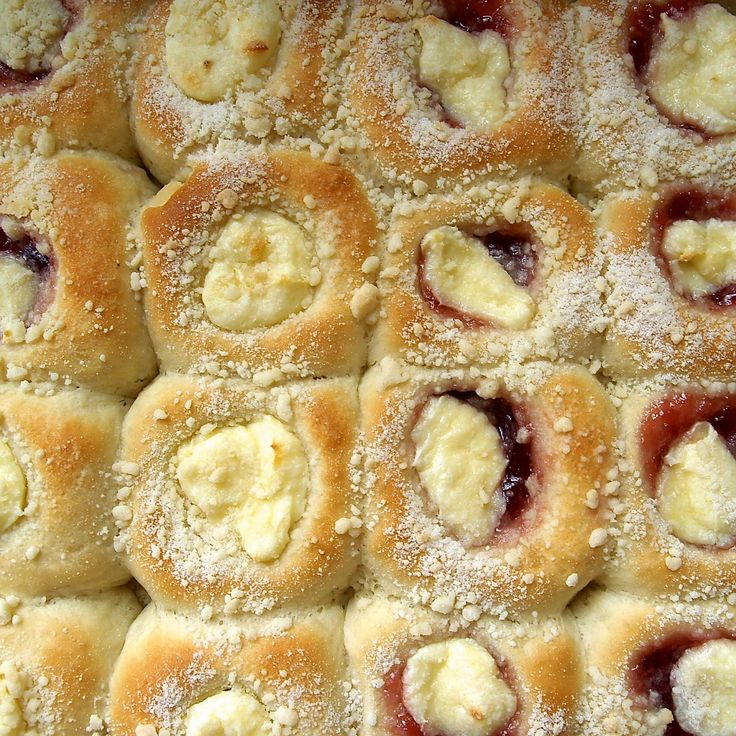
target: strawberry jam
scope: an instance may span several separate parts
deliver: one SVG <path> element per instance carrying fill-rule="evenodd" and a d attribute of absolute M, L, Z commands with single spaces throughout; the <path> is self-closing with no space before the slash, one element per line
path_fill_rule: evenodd
<path fill-rule="evenodd" d="M 511 32 L 511 23 L 508 17 L 503 0 L 441 0 L 446 12 L 448 21 L 457 27 L 472 33 L 479 33 L 489 29 L 508 39 Z"/>

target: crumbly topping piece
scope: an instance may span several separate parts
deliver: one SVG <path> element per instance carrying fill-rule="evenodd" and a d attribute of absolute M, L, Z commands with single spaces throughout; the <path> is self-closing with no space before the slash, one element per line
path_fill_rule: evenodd
<path fill-rule="evenodd" d="M 15 70 L 32 74 L 51 68 L 53 60 L 60 52 L 59 43 L 69 19 L 69 11 L 57 0 L 7 0 L 0 15 L 0 61 Z"/>

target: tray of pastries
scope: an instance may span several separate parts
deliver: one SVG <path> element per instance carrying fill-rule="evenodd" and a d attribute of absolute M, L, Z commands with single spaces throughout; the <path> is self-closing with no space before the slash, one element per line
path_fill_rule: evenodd
<path fill-rule="evenodd" d="M 2 0 L 0 10 L 0 736 L 735 736 L 736 707 L 736 5 L 705 0 Z"/>

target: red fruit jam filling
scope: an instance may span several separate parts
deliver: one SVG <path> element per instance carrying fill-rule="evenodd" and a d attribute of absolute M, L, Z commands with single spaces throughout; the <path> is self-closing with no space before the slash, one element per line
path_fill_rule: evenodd
<path fill-rule="evenodd" d="M 642 708 L 667 708 L 675 714 L 672 692 L 672 672 L 678 661 L 688 649 L 697 647 L 710 640 L 726 638 L 731 640 L 736 639 L 734 632 L 715 630 L 685 630 L 669 634 L 664 638 L 642 648 L 632 659 L 630 674 L 630 688 L 635 703 Z M 668 726 L 664 736 L 698 736 L 683 729 L 675 718 Z"/>
<path fill-rule="evenodd" d="M 643 461 L 644 477 L 653 496 L 656 492 L 657 482 L 666 454 L 675 442 L 697 423 L 702 421 L 709 422 L 725 442 L 732 455 L 736 458 L 736 395 L 710 396 L 681 392 L 676 392 L 652 404 L 644 415 L 641 426 L 641 446 Z"/>
<path fill-rule="evenodd" d="M 671 283 L 676 284 L 667 260 L 663 253 L 662 244 L 667 228 L 677 221 L 690 220 L 701 222 L 711 219 L 717 219 L 727 221 L 736 221 L 736 193 L 725 190 L 707 190 L 694 187 L 678 187 L 664 193 L 660 199 L 652 215 L 652 240 L 656 256 L 663 271 L 667 276 Z M 717 291 L 698 298 L 687 296 L 691 301 L 717 309 L 736 305 L 736 284 L 727 284 Z"/>
<path fill-rule="evenodd" d="M 503 0 L 440 0 L 447 13 L 447 19 L 451 24 L 468 32 L 477 33 L 487 30 L 492 30 L 507 39 L 511 32 L 511 23 Z"/>
<path fill-rule="evenodd" d="M 529 287 L 534 278 L 538 258 L 534 245 L 534 240 L 528 228 L 523 227 L 510 227 L 484 234 L 479 234 L 471 231 L 466 233 L 481 241 L 485 246 L 490 256 L 500 264 L 518 286 Z M 460 320 L 465 326 L 474 328 L 488 326 L 488 322 L 482 318 L 469 314 L 443 303 L 433 290 L 426 275 L 426 260 L 420 248 L 417 256 L 418 274 L 418 286 L 421 296 L 431 309 L 444 318 Z"/>
<path fill-rule="evenodd" d="M 52 72 L 52 68 L 43 68 L 33 72 L 15 69 L 0 61 L 0 92 L 10 89 L 21 87 L 32 86 L 49 76 Z M 67 21 L 63 29 L 62 38 L 70 31 L 76 20 L 79 12 L 72 0 L 59 0 L 59 4 L 67 11 L 68 15 Z"/>
<path fill-rule="evenodd" d="M 389 714 L 389 732 L 391 736 L 429 736 L 428 732 L 423 729 L 412 716 L 404 703 L 403 696 L 403 675 L 406 664 L 402 664 L 393 668 L 384 680 L 383 691 L 383 698 L 386 709 Z M 515 714 L 507 724 L 497 731 L 487 736 L 517 736 L 517 719 Z M 513 680 L 508 667 L 503 663 L 496 660 L 500 671 L 507 684 L 518 694 L 518 689 L 513 686 Z M 443 734 L 432 734 L 432 736 L 443 736 Z"/>

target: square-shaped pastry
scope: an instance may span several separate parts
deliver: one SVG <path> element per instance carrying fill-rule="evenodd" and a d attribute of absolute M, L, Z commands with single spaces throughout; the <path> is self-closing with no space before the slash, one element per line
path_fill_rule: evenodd
<path fill-rule="evenodd" d="M 386 178 L 410 183 L 416 180 L 430 186 L 444 186 L 476 175 L 513 176 L 531 172 L 562 178 L 568 173 L 575 145 L 572 84 L 575 74 L 571 57 L 565 3 L 554 0 L 517 0 L 476 3 L 441 0 L 423 3 L 409 1 L 362 0 L 358 4 L 353 23 L 354 48 L 350 61 L 348 95 L 366 151 Z"/>
<path fill-rule="evenodd" d="M 171 182 L 142 213 L 140 226 L 145 272 L 147 319 L 156 350 L 165 370 L 254 378 L 263 373 L 274 381 L 288 377 L 319 377 L 356 373 L 364 363 L 366 351 L 364 322 L 377 308 L 377 291 L 366 272 L 372 266 L 376 233 L 375 215 L 361 186 L 347 169 L 315 161 L 308 154 L 281 151 L 249 157 L 236 156 L 197 165 L 185 183 Z"/>
<path fill-rule="evenodd" d="M 156 359 L 144 323 L 142 306 L 131 286 L 139 280 L 133 270 L 138 257 L 130 239 L 132 220 L 143 202 L 154 191 L 144 172 L 120 160 L 100 153 L 61 152 L 48 160 L 41 157 L 4 159 L 0 164 L 0 325 L 2 332 L 0 363 L 7 380 L 53 381 L 65 385 L 83 385 L 103 392 L 134 396 L 156 374 Z"/>
<path fill-rule="evenodd" d="M 736 19 L 724 4 L 687 0 L 582 0 L 574 6 L 577 17 L 576 47 L 584 91 L 585 115 L 574 175 L 581 184 L 602 193 L 631 188 L 656 186 L 657 182 L 671 182 L 681 178 L 708 176 L 713 184 L 732 187 L 736 182 L 736 104 L 730 70 L 736 61 Z"/>
<path fill-rule="evenodd" d="M 222 0 L 218 2 L 195 0 L 156 0 L 146 18 L 146 29 L 136 56 L 132 124 L 141 155 L 156 177 L 163 183 L 183 173 L 193 160 L 219 144 L 236 142 L 254 149 L 265 139 L 298 139 L 314 133 L 325 121 L 329 108 L 333 113 L 339 99 L 333 90 L 340 53 L 337 45 L 346 12 L 346 0 Z"/>
<path fill-rule="evenodd" d="M 343 610 L 332 606 L 276 616 L 245 616 L 229 623 L 205 622 L 150 605 L 132 626 L 111 680 L 112 706 L 110 733 L 114 736 L 156 736 L 164 733 L 203 736 L 214 734 L 246 734 L 256 736 L 312 736 L 320 734 L 347 736 L 354 733 L 349 705 L 349 682 L 342 634 Z"/>
<path fill-rule="evenodd" d="M 648 596 L 658 593 L 690 592 L 696 595 L 736 595 L 736 406 L 736 386 L 732 384 L 685 384 L 670 386 L 636 384 L 617 389 L 624 398 L 619 415 L 624 471 L 617 480 L 616 520 L 611 530 L 616 541 L 615 554 L 607 564 L 604 579 L 612 588 L 630 590 Z"/>
<path fill-rule="evenodd" d="M 56 736 L 75 736 L 106 733 L 110 704 L 110 678 L 129 626 L 140 611 L 140 605 L 128 588 L 118 588 L 90 596 L 43 599 L 20 599 L 15 596 L 0 597 L 0 726 L 8 736 L 32 734 L 52 734 Z"/>
<path fill-rule="evenodd" d="M 0 20 L 0 147 L 32 145 L 45 155 L 51 155 L 56 148 L 100 149 L 137 161 L 137 154 L 128 122 L 128 90 L 127 73 L 131 50 L 131 41 L 143 3 L 138 0 L 7 0 L 3 5 Z"/>
<path fill-rule="evenodd" d="M 4 383 L 0 388 L 0 593 L 42 595 L 95 590 L 125 582 L 129 574 L 113 547 L 117 509 L 116 488 L 113 479 L 125 406 L 121 400 L 80 389 L 57 391 L 47 385 L 25 390 Z"/>
<path fill-rule="evenodd" d="M 367 573 L 383 590 L 443 613 L 470 605 L 502 617 L 530 611 L 560 611 L 575 594 L 600 572 L 607 535 L 606 485 L 613 468 L 614 410 L 599 383 L 583 368 L 543 364 L 509 365 L 482 374 L 459 371 L 418 371 L 384 363 L 370 371 L 361 385 L 361 411 L 366 444 L 366 481 L 364 559 Z"/>
<path fill-rule="evenodd" d="M 697 181 L 682 181 L 650 192 L 639 190 L 612 196 L 606 200 L 599 216 L 601 235 L 606 252 L 608 291 L 606 302 L 609 323 L 603 353 L 608 372 L 615 377 L 642 377 L 663 374 L 676 378 L 732 380 L 736 372 L 736 192 Z"/>
<path fill-rule="evenodd" d="M 602 306 L 603 264 L 592 216 L 588 210 L 556 186 L 522 180 L 515 183 L 493 183 L 475 187 L 463 195 L 426 197 L 396 208 L 382 255 L 382 270 L 377 284 L 382 296 L 380 317 L 371 341 L 371 362 L 390 356 L 419 366 L 437 367 L 494 365 L 505 360 L 566 357 L 587 362 L 598 352 L 605 324 Z"/>
<path fill-rule="evenodd" d="M 582 663 L 574 627 L 569 616 L 510 622 L 478 616 L 478 608 L 471 606 L 454 620 L 420 607 L 412 607 L 396 599 L 362 595 L 350 601 L 346 616 L 345 639 L 350 661 L 363 699 L 362 736 L 407 736 L 440 733 L 444 736 L 485 736 L 489 734 L 553 734 L 566 735 L 575 733 L 574 718 L 582 683 Z"/>
<path fill-rule="evenodd" d="M 268 390 L 237 380 L 226 381 L 171 375 L 157 379 L 139 398 L 125 419 L 121 468 L 129 477 L 122 495 L 127 496 L 130 524 L 119 544 L 125 543 L 130 568 L 154 600 L 168 607 L 208 615 L 212 610 L 258 612 L 277 607 L 324 603 L 346 588 L 357 563 L 357 537 L 361 524 L 357 506 L 360 463 L 356 443 L 358 417 L 355 381 L 342 379 L 296 383 Z"/>

